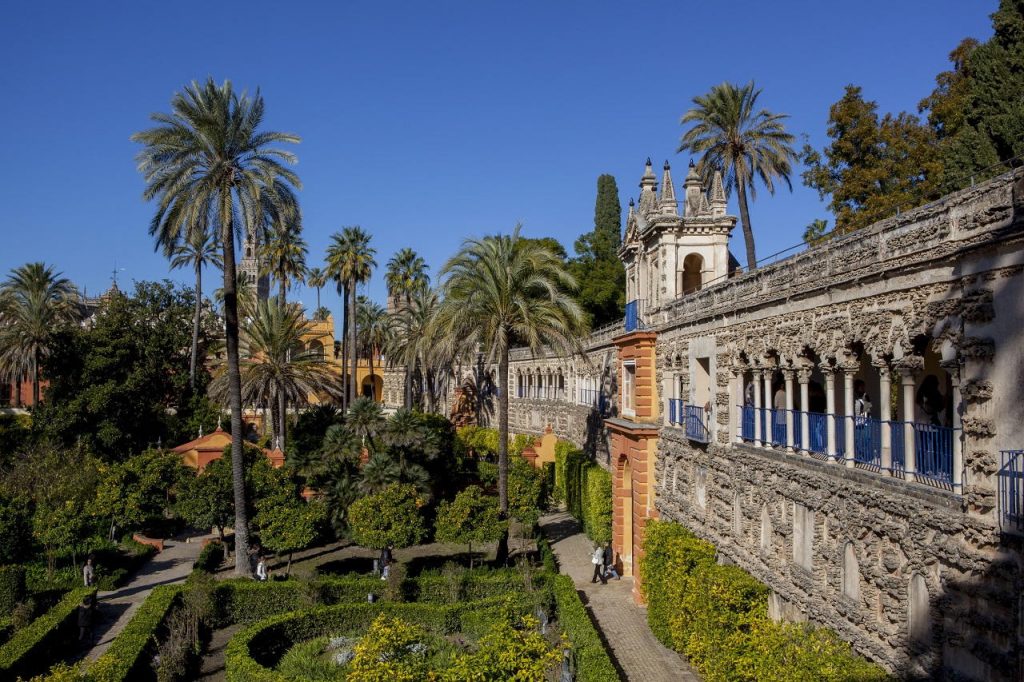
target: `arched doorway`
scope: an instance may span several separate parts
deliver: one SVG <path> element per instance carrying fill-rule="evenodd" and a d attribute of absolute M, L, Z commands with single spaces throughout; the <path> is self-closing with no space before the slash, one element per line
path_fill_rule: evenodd
<path fill-rule="evenodd" d="M 616 493 L 615 505 L 622 520 L 618 556 L 623 576 L 633 576 L 633 510 L 632 477 L 631 466 L 627 455 L 621 455 L 619 461 L 619 484 Z"/>
<path fill-rule="evenodd" d="M 683 262 L 682 285 L 683 294 L 685 295 L 696 291 L 700 289 L 702 285 L 703 258 L 698 254 L 691 253 L 685 257 Z"/>
<path fill-rule="evenodd" d="M 360 395 L 364 397 L 370 398 L 376 402 L 380 402 L 383 388 L 383 380 L 379 375 L 373 374 L 363 378 Z"/>

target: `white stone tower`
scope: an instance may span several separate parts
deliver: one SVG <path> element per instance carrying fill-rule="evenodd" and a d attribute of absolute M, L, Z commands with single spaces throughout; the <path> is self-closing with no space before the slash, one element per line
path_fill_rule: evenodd
<path fill-rule="evenodd" d="M 728 250 L 728 240 L 738 218 L 726 214 L 727 203 L 720 173 L 716 171 L 710 189 L 706 191 L 691 160 L 683 186 L 681 215 L 668 161 L 664 163 L 660 194 L 651 161 L 648 157 L 640 185 L 640 198 L 636 205 L 630 200 L 624 241 L 620 253 L 627 272 L 627 301 L 637 301 L 641 310 L 661 307 L 712 282 L 724 279 L 735 267 L 735 262 Z"/>

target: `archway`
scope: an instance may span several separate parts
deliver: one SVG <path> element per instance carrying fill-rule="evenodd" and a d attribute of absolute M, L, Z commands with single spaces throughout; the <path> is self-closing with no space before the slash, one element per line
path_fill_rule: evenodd
<path fill-rule="evenodd" d="M 699 290 L 702 285 L 703 258 L 698 254 L 691 253 L 685 257 L 683 262 L 682 285 L 682 293 L 685 295 Z"/>
<path fill-rule="evenodd" d="M 381 398 L 383 389 L 383 380 L 379 375 L 375 374 L 363 377 L 360 394 L 361 396 L 370 398 L 376 402 L 381 402 Z"/>
<path fill-rule="evenodd" d="M 626 576 L 633 576 L 633 510 L 632 477 L 631 466 L 627 455 L 622 454 L 619 459 L 619 472 L 615 503 L 621 523 L 618 547 L 618 559 L 621 564 L 622 574 Z"/>
<path fill-rule="evenodd" d="M 311 340 L 308 346 L 308 354 L 313 357 L 322 361 L 325 357 L 324 345 L 318 340 Z"/>

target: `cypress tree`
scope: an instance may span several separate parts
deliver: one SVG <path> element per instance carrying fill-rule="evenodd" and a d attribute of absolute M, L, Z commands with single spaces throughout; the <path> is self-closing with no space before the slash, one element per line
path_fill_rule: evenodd
<path fill-rule="evenodd" d="M 615 177 L 606 173 L 598 177 L 593 230 L 580 236 L 574 246 L 577 256 L 571 263 L 571 271 L 580 285 L 577 300 L 590 317 L 592 326 L 601 326 L 622 317 L 625 294 L 625 270 L 617 254 L 621 244 L 621 208 Z"/>

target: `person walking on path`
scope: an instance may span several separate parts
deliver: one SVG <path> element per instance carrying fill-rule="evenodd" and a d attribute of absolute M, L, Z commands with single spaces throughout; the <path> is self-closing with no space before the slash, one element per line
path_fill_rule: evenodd
<path fill-rule="evenodd" d="M 256 580 L 261 581 L 266 581 L 268 578 L 267 568 L 265 560 L 263 556 L 261 555 L 257 564 L 255 574 Z"/>
<path fill-rule="evenodd" d="M 96 605 L 95 600 L 95 595 L 88 593 L 78 607 L 77 620 L 79 628 L 79 642 L 88 641 L 91 646 L 95 643 L 95 629 L 94 629 Z"/>
<path fill-rule="evenodd" d="M 598 545 L 595 548 L 593 552 L 591 561 L 594 567 L 594 571 L 591 583 L 596 583 L 599 578 L 602 584 L 606 584 L 607 580 L 604 573 L 604 559 L 605 553 L 604 548 Z"/>
<path fill-rule="evenodd" d="M 95 570 L 93 557 L 90 555 L 87 559 L 83 568 L 83 581 L 85 587 L 91 587 L 95 585 Z"/>

